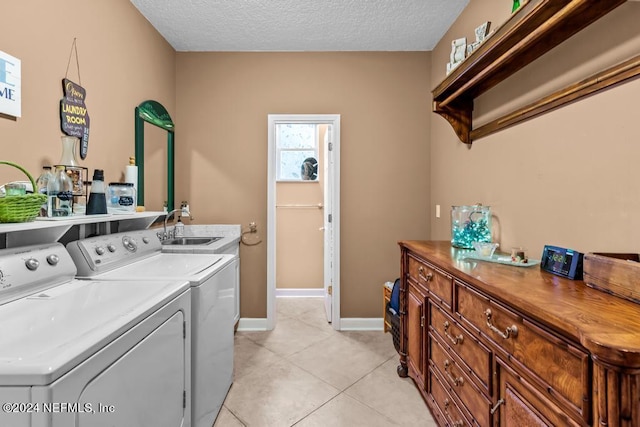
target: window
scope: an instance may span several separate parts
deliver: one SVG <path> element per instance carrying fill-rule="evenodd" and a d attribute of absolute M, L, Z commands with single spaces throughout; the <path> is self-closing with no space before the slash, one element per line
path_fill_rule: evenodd
<path fill-rule="evenodd" d="M 318 165 L 317 161 L 318 157 L 318 140 L 316 124 L 277 123 L 276 131 L 277 181 L 317 181 L 318 177 Z"/>

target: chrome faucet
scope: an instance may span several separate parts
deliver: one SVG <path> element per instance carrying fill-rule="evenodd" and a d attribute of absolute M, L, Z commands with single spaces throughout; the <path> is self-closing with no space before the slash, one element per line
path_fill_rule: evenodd
<path fill-rule="evenodd" d="M 182 216 L 188 217 L 189 219 L 193 219 L 189 209 L 189 205 L 187 201 L 182 201 L 180 209 L 175 209 L 167 213 L 164 220 L 163 232 L 161 236 L 157 236 L 162 240 L 172 239 L 175 236 L 171 230 L 167 231 L 167 222 L 170 216 L 177 212 L 180 212 Z"/>

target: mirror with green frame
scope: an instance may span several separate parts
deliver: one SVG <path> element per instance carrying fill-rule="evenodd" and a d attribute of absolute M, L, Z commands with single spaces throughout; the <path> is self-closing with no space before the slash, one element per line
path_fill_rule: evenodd
<path fill-rule="evenodd" d="M 143 102 L 135 108 L 135 151 L 136 163 L 138 170 L 137 206 L 144 206 L 145 202 L 145 192 L 144 179 L 145 173 L 144 160 L 145 156 L 144 137 L 144 124 L 148 123 L 159 128 L 167 131 L 167 194 L 166 198 L 168 211 L 174 210 L 175 160 L 175 126 L 167 110 L 158 101 L 148 100 Z"/>

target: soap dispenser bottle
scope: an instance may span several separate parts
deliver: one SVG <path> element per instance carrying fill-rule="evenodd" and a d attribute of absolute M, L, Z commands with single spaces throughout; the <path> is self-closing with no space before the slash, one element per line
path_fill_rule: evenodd
<path fill-rule="evenodd" d="M 174 237 L 176 238 L 180 238 L 184 237 L 184 224 L 181 220 L 181 217 L 179 216 L 174 228 Z"/>
<path fill-rule="evenodd" d="M 104 171 L 100 169 L 95 169 L 94 172 L 92 181 L 91 190 L 86 210 L 86 215 L 107 214 L 106 200 L 104 182 Z"/>

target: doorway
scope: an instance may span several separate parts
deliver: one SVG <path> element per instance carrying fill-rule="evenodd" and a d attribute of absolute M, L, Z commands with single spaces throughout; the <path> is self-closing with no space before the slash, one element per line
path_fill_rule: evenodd
<path fill-rule="evenodd" d="M 283 156 L 277 144 L 279 126 L 295 124 L 310 125 L 326 125 L 325 137 L 318 145 L 318 150 L 322 150 L 321 163 L 317 165 L 318 175 L 317 179 L 323 182 L 323 202 L 321 208 L 323 212 L 323 223 L 320 229 L 323 233 L 323 292 L 327 319 L 335 330 L 340 330 L 340 202 L 339 192 L 340 186 L 339 171 L 340 135 L 340 115 L 285 115 L 269 114 L 268 119 L 268 202 L 267 249 L 267 329 L 272 330 L 276 323 L 276 264 L 277 192 L 277 183 L 279 179 Z M 304 175 L 305 165 L 309 168 L 309 155 L 305 153 L 302 169 Z"/>

